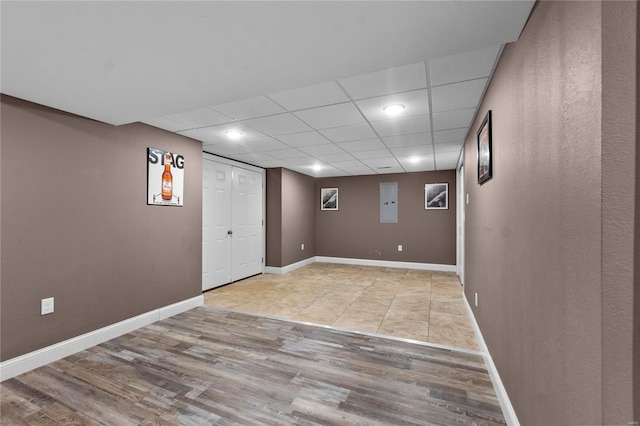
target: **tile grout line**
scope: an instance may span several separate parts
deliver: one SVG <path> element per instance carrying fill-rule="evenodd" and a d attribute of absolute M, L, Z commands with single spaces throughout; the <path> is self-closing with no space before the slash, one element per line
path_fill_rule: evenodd
<path fill-rule="evenodd" d="M 427 341 L 431 341 L 430 333 L 431 322 L 431 317 L 432 309 L 431 311 L 432 300 L 433 280 L 432 274 L 430 274 L 429 283 L 429 313 L 428 317 L 427 336 Z"/>
<path fill-rule="evenodd" d="M 391 301 L 376 330 L 376 333 L 380 333 L 380 328 L 382 325 L 384 321 L 387 316 L 390 309 L 397 296 L 398 292 L 400 288 L 400 283 L 396 289 L 393 299 Z M 403 280 L 404 282 L 404 280 L 408 274 L 408 270 L 407 270 L 404 275 Z"/>

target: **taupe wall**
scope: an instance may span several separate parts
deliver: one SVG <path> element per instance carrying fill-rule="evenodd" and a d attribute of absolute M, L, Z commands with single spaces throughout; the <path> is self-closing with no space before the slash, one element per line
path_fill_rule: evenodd
<path fill-rule="evenodd" d="M 282 267 L 282 172 L 283 168 L 271 168 L 266 170 L 266 261 L 265 266 Z"/>
<path fill-rule="evenodd" d="M 315 186 L 316 230 L 316 255 L 321 256 L 427 263 L 450 265 L 456 265 L 456 172 L 451 170 L 447 171 L 328 178 L 318 179 Z M 380 223 L 380 182 L 398 182 L 398 223 Z M 426 183 L 449 183 L 449 210 L 424 210 L 424 187 Z M 339 187 L 339 211 L 320 211 L 320 189 L 324 187 Z M 403 251 L 399 253 L 396 247 L 403 244 Z"/>
<path fill-rule="evenodd" d="M 637 49 L 637 5 L 631 2 L 538 2 L 519 40 L 505 49 L 465 145 L 465 187 L 471 202 L 466 208 L 465 295 L 471 302 L 477 292 L 479 305 L 472 308 L 521 424 L 624 424 L 638 420 L 639 412 L 633 413 L 632 378 L 638 364 L 633 364 L 633 339 L 638 340 L 638 326 L 633 330 L 633 262 L 634 184 L 637 165 L 635 119 L 637 98 L 635 69 Z M 476 131 L 487 110 L 493 110 L 494 178 L 480 187 L 476 181 Z"/>
<path fill-rule="evenodd" d="M 315 178 L 282 168 L 267 169 L 267 261 L 266 266 L 283 267 L 315 256 L 316 237 L 315 232 L 315 207 L 314 200 Z M 303 243 L 305 247 L 304 251 L 300 248 Z"/>
<path fill-rule="evenodd" d="M 1 311 L 1 359 L 5 360 L 157 308 L 201 294 L 201 143 L 141 124 L 114 127 L 2 95 L 1 114 L 2 157 L 1 162 L 1 250 L 2 290 Z M 146 205 L 146 147 L 155 147 L 183 154 L 185 158 L 185 184 L 184 207 L 161 207 Z M 40 317 L 40 299 L 55 296 L 55 313 Z"/>
<path fill-rule="evenodd" d="M 636 154 L 635 159 L 636 163 L 635 186 L 635 226 L 634 233 L 635 239 L 634 246 L 635 250 L 634 271 L 634 316 L 633 320 L 634 340 L 634 345 L 633 349 L 634 357 L 633 365 L 635 366 L 633 372 L 634 388 L 633 392 L 634 396 L 634 416 L 637 420 L 640 416 L 640 271 L 640 184 L 640 173 L 638 169 L 640 164 L 640 127 L 640 71 L 640 54 L 637 53 L 640 48 L 640 9 L 636 8 L 636 13 L 636 113 Z"/>
<path fill-rule="evenodd" d="M 633 387 L 634 374 L 637 379 L 640 363 L 634 363 L 634 277 L 634 234 L 636 207 L 637 146 L 636 139 L 638 131 L 635 120 L 637 115 L 637 88 L 636 83 L 638 47 L 637 40 L 637 2 L 602 2 L 602 9 L 602 238 L 602 336 L 603 424 L 625 424 L 632 421 L 640 421 L 640 405 L 636 406 L 635 417 L 632 410 L 634 404 Z M 635 327 L 635 340 L 639 339 L 640 328 Z"/>
<path fill-rule="evenodd" d="M 286 169 L 282 169 L 282 221 L 283 225 L 282 232 L 282 266 L 289 265 L 316 255 L 315 213 L 313 193 L 315 178 Z M 305 250 L 301 250 L 301 244 L 305 243 Z"/>

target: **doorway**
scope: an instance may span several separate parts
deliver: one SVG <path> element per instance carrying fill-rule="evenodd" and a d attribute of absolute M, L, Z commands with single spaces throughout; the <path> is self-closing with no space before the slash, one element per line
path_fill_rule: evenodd
<path fill-rule="evenodd" d="M 264 224 L 263 219 L 263 170 L 249 166 L 240 167 L 229 162 L 218 162 L 215 157 L 205 154 L 203 158 L 203 244 L 202 287 L 204 291 L 263 272 Z"/>

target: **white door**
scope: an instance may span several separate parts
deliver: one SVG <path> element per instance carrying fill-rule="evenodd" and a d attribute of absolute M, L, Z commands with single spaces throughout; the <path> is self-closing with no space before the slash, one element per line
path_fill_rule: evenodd
<path fill-rule="evenodd" d="M 204 291 L 254 275 L 262 273 L 263 261 L 263 193 L 261 173 L 240 168 L 210 160 L 204 158 L 203 164 L 203 268 L 202 287 Z"/>
<path fill-rule="evenodd" d="M 236 281 L 262 272 L 262 211 L 262 174 L 239 168 L 233 168 L 233 183 L 232 220 L 233 224 L 232 247 L 232 279 Z"/>
<path fill-rule="evenodd" d="M 218 163 L 204 159 L 203 164 L 203 274 L 202 283 L 203 291 L 231 282 L 232 275 L 231 262 L 232 239 L 229 233 L 231 229 L 232 175 L 232 166 Z"/>

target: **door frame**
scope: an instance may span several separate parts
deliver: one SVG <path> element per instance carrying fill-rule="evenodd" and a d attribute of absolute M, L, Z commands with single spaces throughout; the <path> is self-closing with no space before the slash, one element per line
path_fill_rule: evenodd
<path fill-rule="evenodd" d="M 466 200 L 464 176 L 465 172 L 464 161 L 464 148 L 463 150 L 456 169 L 457 196 L 456 235 L 457 258 L 456 261 L 456 271 L 462 285 L 464 286 L 465 277 L 465 226 Z"/>
<path fill-rule="evenodd" d="M 233 167 L 240 168 L 262 174 L 262 210 L 261 214 L 262 218 L 262 242 L 261 253 L 262 263 L 261 274 L 265 273 L 266 242 L 266 170 L 262 168 L 245 163 L 214 155 L 203 151 L 202 160 L 208 160 L 223 164 L 229 165 Z"/>

